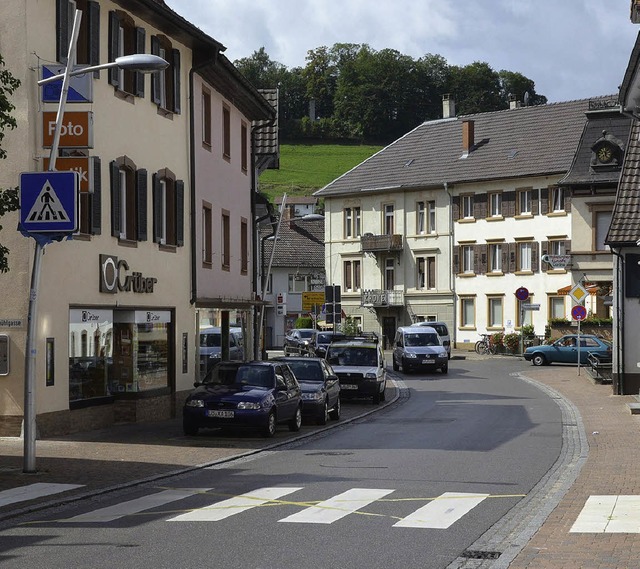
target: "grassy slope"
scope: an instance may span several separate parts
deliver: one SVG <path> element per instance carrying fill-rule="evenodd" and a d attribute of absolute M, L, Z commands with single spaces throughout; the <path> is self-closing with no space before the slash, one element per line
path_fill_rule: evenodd
<path fill-rule="evenodd" d="M 381 146 L 325 144 L 281 144 L 280 149 L 280 170 L 268 170 L 261 174 L 259 181 L 259 189 L 271 199 L 285 193 L 289 196 L 309 196 L 316 190 L 321 188 L 380 150 Z"/>

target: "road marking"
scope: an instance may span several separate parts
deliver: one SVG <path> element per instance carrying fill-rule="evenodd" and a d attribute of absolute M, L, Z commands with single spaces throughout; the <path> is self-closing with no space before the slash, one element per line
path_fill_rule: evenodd
<path fill-rule="evenodd" d="M 393 527 L 408 527 L 438 529 L 446 529 L 491 495 L 487 494 L 474 494 L 450 492 L 446 492 L 432 501 L 428 504 L 420 508 L 402 520 L 396 523 Z"/>
<path fill-rule="evenodd" d="M 571 528 L 569 533 L 640 533 L 640 496 L 626 495 L 595 495 L 588 498 L 581 512 Z"/>
<path fill-rule="evenodd" d="M 108 507 L 96 510 L 66 519 L 60 521 L 64 523 L 76 522 L 85 523 L 101 523 L 110 522 L 128 515 L 136 514 L 141 512 L 147 510 L 200 493 L 205 493 L 211 490 L 210 488 L 191 488 L 189 489 L 178 489 L 168 490 L 121 503 Z"/>
<path fill-rule="evenodd" d="M 281 497 L 302 489 L 299 487 L 266 487 L 210 505 L 206 507 L 197 509 L 172 518 L 166 521 L 219 521 L 236 514 L 268 503 Z"/>
<path fill-rule="evenodd" d="M 280 520 L 280 522 L 324 524 L 330 524 L 352 513 L 385 496 L 394 491 L 387 489 L 372 489 L 354 488 Z"/>
<path fill-rule="evenodd" d="M 69 484 L 41 483 L 34 483 L 34 484 L 6 490 L 0 492 L 0 507 L 19 502 L 26 501 L 72 490 L 83 487 L 83 485 Z"/>

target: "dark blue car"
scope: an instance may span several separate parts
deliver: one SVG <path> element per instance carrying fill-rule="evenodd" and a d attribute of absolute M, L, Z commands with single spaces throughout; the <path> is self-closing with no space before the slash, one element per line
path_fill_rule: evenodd
<path fill-rule="evenodd" d="M 297 431 L 301 428 L 302 418 L 302 403 L 301 390 L 294 374 L 285 362 L 238 362 L 231 361 L 218 363 L 208 372 L 203 381 L 195 383 L 196 388 L 186 399 L 183 409 L 183 428 L 185 435 L 195 436 L 200 428 L 247 428 L 257 430 L 267 437 L 274 436 L 277 423 L 288 423 L 290 431 Z"/>

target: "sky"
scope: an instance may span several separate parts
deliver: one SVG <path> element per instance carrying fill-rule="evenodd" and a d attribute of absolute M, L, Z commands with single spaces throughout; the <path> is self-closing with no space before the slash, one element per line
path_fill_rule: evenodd
<path fill-rule="evenodd" d="M 463 66 L 477 61 L 486 62 L 494 71 L 506 70 L 520 73 L 534 81 L 536 92 L 547 97 L 550 103 L 618 93 L 640 26 L 630 22 L 630 0 L 270 0 L 164 0 L 172 9 L 226 47 L 225 56 L 232 61 L 250 56 L 263 46 L 271 59 L 291 68 L 304 66 L 307 52 L 322 46 L 330 47 L 336 43 L 367 44 L 375 50 L 390 48 L 417 59 L 429 53 L 441 55 L 450 65 Z"/>

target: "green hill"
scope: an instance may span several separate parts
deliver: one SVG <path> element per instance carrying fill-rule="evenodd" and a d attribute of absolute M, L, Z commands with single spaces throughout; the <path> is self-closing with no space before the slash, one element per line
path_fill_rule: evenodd
<path fill-rule="evenodd" d="M 337 144 L 281 144 L 280 149 L 280 170 L 268 170 L 262 173 L 259 179 L 259 188 L 270 200 L 285 193 L 289 196 L 308 196 L 343 174 L 381 149 L 382 146 Z"/>

